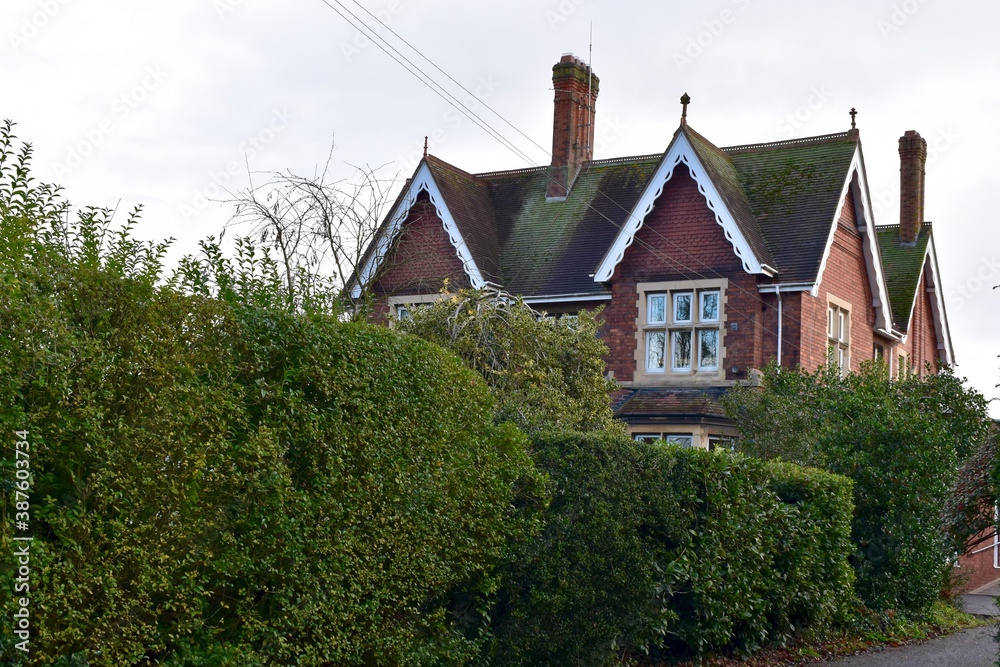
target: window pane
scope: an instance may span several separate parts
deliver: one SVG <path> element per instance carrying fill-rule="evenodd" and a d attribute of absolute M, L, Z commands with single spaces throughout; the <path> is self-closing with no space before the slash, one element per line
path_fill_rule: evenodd
<path fill-rule="evenodd" d="M 845 315 L 842 311 L 838 313 L 839 329 L 838 336 L 839 340 L 844 341 L 846 340 L 847 332 L 845 324 Z"/>
<path fill-rule="evenodd" d="M 719 321 L 719 298 L 720 296 L 718 292 L 707 292 L 701 294 L 701 321 L 706 322 L 715 321 Z"/>
<path fill-rule="evenodd" d="M 635 441 L 655 442 L 661 440 L 661 435 L 658 433 L 637 433 L 632 435 Z"/>
<path fill-rule="evenodd" d="M 691 355 L 692 331 L 675 331 L 673 334 L 673 369 L 684 370 L 691 368 Z"/>
<path fill-rule="evenodd" d="M 648 332 L 646 338 L 646 367 L 648 371 L 661 371 L 664 369 L 665 357 L 665 342 L 666 336 L 664 331 L 657 332 Z"/>
<path fill-rule="evenodd" d="M 704 369 L 713 370 L 718 368 L 718 353 L 719 331 L 714 330 L 703 330 L 699 331 L 699 368 Z"/>
<path fill-rule="evenodd" d="M 834 338 L 834 324 L 833 326 L 834 318 L 834 310 L 832 307 L 828 309 L 828 337 Z"/>
<path fill-rule="evenodd" d="M 674 322 L 690 322 L 692 318 L 691 308 L 692 300 L 692 295 L 689 293 L 674 294 Z"/>
<path fill-rule="evenodd" d="M 400 320 L 410 319 L 411 315 L 409 309 L 404 306 L 397 306 L 396 308 L 397 314 L 397 318 Z"/>
<path fill-rule="evenodd" d="M 693 436 L 684 434 L 664 434 L 664 438 L 668 444 L 676 444 L 691 447 L 693 444 Z"/>
<path fill-rule="evenodd" d="M 647 323 L 654 324 L 660 324 L 665 323 L 665 305 L 666 295 L 661 294 L 659 295 L 649 295 L 647 305 Z"/>

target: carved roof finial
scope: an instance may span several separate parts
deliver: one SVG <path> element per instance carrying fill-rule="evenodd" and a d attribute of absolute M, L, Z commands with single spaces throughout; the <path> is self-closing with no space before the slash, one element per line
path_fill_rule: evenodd
<path fill-rule="evenodd" d="M 685 92 L 680 99 L 682 107 L 681 125 L 686 125 L 687 107 L 690 102 L 690 96 Z"/>
<path fill-rule="evenodd" d="M 851 129 L 856 129 L 856 123 L 855 119 L 858 112 L 857 111 L 853 106 L 849 113 L 851 117 Z"/>
<path fill-rule="evenodd" d="M 423 149 L 423 157 L 427 158 L 428 152 L 428 136 L 425 135 L 425 137 Z"/>

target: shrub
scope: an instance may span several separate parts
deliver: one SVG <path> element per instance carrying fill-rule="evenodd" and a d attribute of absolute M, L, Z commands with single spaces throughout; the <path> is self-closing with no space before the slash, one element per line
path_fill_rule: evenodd
<path fill-rule="evenodd" d="M 860 372 L 841 377 L 833 370 L 810 373 L 769 368 L 765 373 L 764 390 L 734 388 L 723 402 L 745 437 L 740 443 L 740 451 L 766 458 L 778 453 L 800 463 L 809 463 L 853 479 L 855 511 L 852 527 L 858 595 L 874 611 L 893 610 L 906 614 L 923 614 L 948 586 L 953 552 L 941 519 L 961 461 L 972 453 L 987 430 L 986 403 L 981 395 L 965 387 L 948 369 L 934 375 L 908 377 L 890 382 L 885 364 L 863 364 Z"/>
<path fill-rule="evenodd" d="M 623 437 L 569 434 L 536 438 L 535 461 L 553 482 L 553 500 L 545 515 L 545 527 L 508 568 L 495 616 L 492 658 L 500 665 L 555 664 L 612 665 L 626 652 L 699 655 L 718 650 L 751 650 L 767 643 L 783 643 L 797 631 L 826 626 L 851 597 L 850 542 L 850 481 L 834 475 L 787 465 L 777 466 L 733 454 L 635 442 Z"/>
<path fill-rule="evenodd" d="M 605 377 L 604 357 L 608 349 L 596 334 L 600 325 L 599 313 L 583 311 L 575 320 L 546 317 L 521 300 L 484 290 L 466 290 L 415 311 L 412 318 L 398 323 L 403 330 L 444 346 L 458 355 L 485 380 L 497 399 L 499 418 L 514 423 L 529 433 L 547 430 L 609 430 L 623 433 L 622 425 L 614 419 L 608 395 L 618 387 Z"/>
<path fill-rule="evenodd" d="M 420 339 L 373 326 L 341 324 L 327 314 L 295 312 L 245 243 L 235 265 L 218 260 L 210 268 L 213 287 L 192 295 L 193 260 L 187 275 L 165 284 L 159 278 L 163 246 L 133 242 L 129 224 L 112 232 L 109 213 L 87 209 L 71 224 L 54 189 L 38 188 L 26 175 L 29 150 L 13 156 L 9 124 L 0 134 L 0 358 L 0 429 L 28 431 L 31 457 L 31 659 L 40 663 L 108 665 L 461 664 L 477 653 L 478 609 L 465 603 L 491 587 L 490 572 L 510 541 L 526 532 L 538 479 L 526 450 L 527 440 L 513 426 L 493 424 L 494 401 L 481 379 L 445 350 Z M 14 571 L 8 567 L 13 526 L 4 520 L 0 533 L 5 558 L 0 587 L 12 591 Z M 15 597 L 3 595 L 0 613 L 10 619 Z M 3 480 L 11 480 L 13 461 L 4 456 Z M 1 647 L 10 647 L 10 624 L 3 624 Z M 3 487 L 5 509 L 12 496 L 10 485 Z"/>

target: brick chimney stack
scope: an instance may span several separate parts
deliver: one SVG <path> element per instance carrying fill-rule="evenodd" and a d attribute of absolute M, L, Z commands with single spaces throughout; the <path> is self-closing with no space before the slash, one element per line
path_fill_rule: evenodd
<path fill-rule="evenodd" d="M 570 54 L 565 54 L 553 68 L 553 86 L 555 90 L 551 177 L 547 190 L 547 198 L 562 199 L 566 197 L 583 163 L 593 158 L 595 104 L 599 86 L 599 80 L 586 63 Z"/>
<path fill-rule="evenodd" d="M 909 130 L 899 140 L 900 170 L 900 243 L 910 245 L 915 244 L 924 220 L 925 168 L 927 152 L 926 141 L 915 131 Z"/>

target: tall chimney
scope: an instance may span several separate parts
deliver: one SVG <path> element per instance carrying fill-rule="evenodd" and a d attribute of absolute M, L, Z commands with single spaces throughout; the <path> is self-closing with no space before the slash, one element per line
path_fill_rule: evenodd
<path fill-rule="evenodd" d="M 552 155 L 549 184 L 547 190 L 547 198 L 564 199 L 568 194 L 582 164 L 593 157 L 595 103 L 599 86 L 599 78 L 593 75 L 589 66 L 571 54 L 564 54 L 561 59 L 553 68 L 553 85 L 555 92 Z"/>
<path fill-rule="evenodd" d="M 915 131 L 909 130 L 899 140 L 900 170 L 900 240 L 902 244 L 915 244 L 924 219 L 925 167 L 927 152 L 926 141 Z"/>

